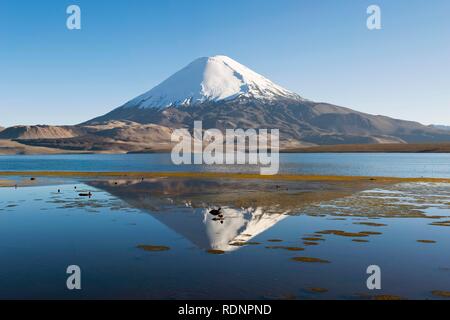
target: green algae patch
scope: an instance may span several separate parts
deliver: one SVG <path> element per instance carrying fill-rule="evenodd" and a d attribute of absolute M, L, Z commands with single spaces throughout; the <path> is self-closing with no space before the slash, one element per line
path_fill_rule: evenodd
<path fill-rule="evenodd" d="M 435 290 L 431 292 L 433 296 L 444 298 L 450 299 L 450 291 L 443 291 L 439 290 Z"/>
<path fill-rule="evenodd" d="M 298 247 L 282 246 L 267 246 L 264 248 L 269 249 L 279 249 L 291 251 L 303 251 L 304 249 L 305 248 Z"/>
<path fill-rule="evenodd" d="M 207 250 L 207 253 L 215 255 L 218 255 L 225 254 L 225 251 L 221 250 L 213 249 L 209 249 L 211 250 Z"/>
<path fill-rule="evenodd" d="M 374 227 L 383 227 L 388 225 L 380 223 L 366 222 L 357 222 L 353 224 L 362 225 Z"/>
<path fill-rule="evenodd" d="M 170 250 L 170 247 L 165 246 L 153 245 L 138 245 L 137 248 L 138 248 L 145 251 L 157 252 L 166 251 Z"/>
<path fill-rule="evenodd" d="M 315 293 L 325 293 L 329 291 L 329 290 L 325 288 L 315 287 L 311 287 L 313 288 L 308 288 L 308 291 Z"/>
<path fill-rule="evenodd" d="M 385 295 L 377 295 L 372 298 L 374 300 L 382 301 L 395 300 L 405 300 L 401 297 L 396 295 L 383 294 Z"/>
<path fill-rule="evenodd" d="M 330 263 L 330 261 L 322 259 L 311 257 L 295 257 L 291 258 L 292 261 L 308 263 Z"/>
<path fill-rule="evenodd" d="M 432 244 L 437 242 L 433 240 L 432 240 L 417 240 L 417 242 L 421 243 Z"/>
<path fill-rule="evenodd" d="M 319 231 L 315 233 L 322 234 L 329 234 L 338 236 L 351 237 L 367 237 L 368 235 L 367 233 L 363 233 L 359 232 L 356 233 L 352 232 L 347 232 L 340 230 L 326 230 L 322 231 Z"/>

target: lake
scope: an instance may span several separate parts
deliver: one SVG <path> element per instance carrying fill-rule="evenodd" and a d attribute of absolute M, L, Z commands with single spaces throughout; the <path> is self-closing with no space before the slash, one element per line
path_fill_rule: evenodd
<path fill-rule="evenodd" d="M 129 178 L 72 178 L 1 176 L 0 181 L 13 181 L 18 187 L 0 187 L 0 299 L 324 299 L 447 299 L 450 289 L 450 183 L 386 183 L 368 180 L 336 182 L 305 181 L 160 178 L 133 179 Z M 299 173 L 415 177 L 450 177 L 449 155 L 405 154 L 282 154 L 282 172 Z M 58 170 L 63 171 L 167 171 L 216 170 L 208 167 L 178 167 L 171 165 L 168 155 L 150 154 L 146 155 L 68 155 L 46 156 L 0 156 L 0 171 Z M 74 264 L 81 268 L 82 290 L 68 290 L 66 268 Z M 381 269 L 381 290 L 369 290 L 367 286 L 367 268 L 374 265 Z M 255 168 L 221 168 L 217 170 L 251 171 Z"/>
<path fill-rule="evenodd" d="M 440 154 L 374 153 L 332 154 L 280 154 L 280 172 L 298 174 L 341 175 L 372 176 L 412 177 L 427 177 L 450 178 L 450 154 Z M 170 154 L 134 154 L 104 155 L 90 154 L 88 155 L 34 155 L 12 156 L 0 156 L 0 171 L 136 171 L 155 172 L 188 171 L 259 172 L 259 167 L 243 165 L 223 166 L 187 165 L 176 166 L 171 163 Z"/>

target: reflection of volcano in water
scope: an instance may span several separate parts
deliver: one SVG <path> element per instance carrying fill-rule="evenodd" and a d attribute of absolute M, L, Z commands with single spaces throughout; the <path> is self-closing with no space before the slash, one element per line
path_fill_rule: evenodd
<path fill-rule="evenodd" d="M 223 218 L 217 218 L 209 213 L 213 207 L 206 204 L 202 205 L 192 204 L 189 196 L 196 197 L 189 191 L 193 189 L 211 193 L 218 186 L 224 191 L 219 184 L 211 181 L 201 183 L 189 181 L 155 180 L 143 182 L 119 181 L 113 182 L 104 180 L 87 183 L 90 185 L 104 190 L 126 202 L 134 207 L 147 212 L 159 221 L 201 248 L 231 251 L 238 249 L 242 243 L 248 241 L 288 216 L 280 212 L 268 212 L 262 207 L 239 209 L 228 206 L 222 206 Z"/>
<path fill-rule="evenodd" d="M 250 208 L 245 210 L 241 209 L 223 208 L 222 210 L 224 215 L 223 224 L 219 221 L 215 221 L 213 217 L 208 213 L 209 209 L 203 211 L 204 220 L 203 221 L 211 248 L 226 251 L 230 251 L 238 248 L 237 244 L 248 241 L 257 235 L 260 234 L 274 225 L 286 217 L 287 215 L 280 213 L 265 213 L 263 208 L 258 208 L 254 209 Z"/>

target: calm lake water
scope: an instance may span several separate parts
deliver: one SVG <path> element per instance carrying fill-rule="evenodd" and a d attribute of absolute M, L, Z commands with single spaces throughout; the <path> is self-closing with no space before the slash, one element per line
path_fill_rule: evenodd
<path fill-rule="evenodd" d="M 0 182 L 18 183 L 18 187 L 1 187 L 0 195 L 0 298 L 59 299 L 137 298 L 150 299 L 369 299 L 382 296 L 416 299 L 441 299 L 450 288 L 450 184 L 426 183 L 381 184 L 375 181 L 355 182 L 313 182 L 208 180 L 165 178 L 134 180 L 117 178 L 87 179 L 46 178 L 40 177 L 32 181 L 27 177 L 1 176 Z M 415 177 L 450 177 L 450 154 L 281 154 L 281 173 Z M 246 166 L 173 166 L 169 154 L 141 154 L 137 155 L 63 155 L 41 156 L 0 156 L 0 171 L 219 171 L 256 172 L 258 168 Z M 77 264 L 82 269 L 82 291 L 69 291 L 66 287 L 66 267 Z M 367 268 L 370 264 L 380 266 L 382 274 L 382 290 L 372 291 L 367 288 Z M 220 207 L 220 214 L 211 214 Z"/>
<path fill-rule="evenodd" d="M 280 171 L 284 173 L 336 175 L 381 176 L 410 177 L 433 177 L 450 178 L 450 154 L 390 154 L 280 154 Z M 188 165 L 176 166 L 171 163 L 170 154 L 130 154 L 128 155 L 49 155 L 27 156 L 0 156 L 0 171 L 24 171 L 31 170 L 40 171 L 44 170 L 53 171 L 162 171 L 166 172 L 173 171 L 217 171 L 240 172 L 258 172 L 259 168 L 248 166 L 214 166 Z"/>
<path fill-rule="evenodd" d="M 0 298 L 59 299 L 133 298 L 156 299 L 368 299 L 380 295 L 393 295 L 407 299 L 441 298 L 435 292 L 450 291 L 450 186 L 446 184 L 355 185 L 332 183 L 185 180 L 181 179 L 114 180 L 39 179 L 25 187 L 0 189 Z M 84 167 L 78 170 L 125 169 L 120 156 L 115 165 L 99 160 L 111 157 L 78 157 Z M 82 291 L 66 290 L 66 267 L 77 264 L 82 269 Z M 378 265 L 382 272 L 382 291 L 369 291 L 366 285 L 368 265 Z M 62 168 L 62 164 L 72 163 L 75 168 L 76 159 L 57 156 L 45 168 Z M 8 168 L 24 168 L 34 157 L 17 157 L 18 162 Z M 30 169 L 44 169 L 45 157 L 36 157 L 38 165 L 26 167 Z M 132 156 L 143 164 L 150 156 Z M 212 215 L 209 211 L 221 207 L 221 216 Z M 90 191 L 91 197 L 79 196 Z M 23 179 L 16 177 L 4 177 L 4 179 Z M 3 158 L 2 170 L 7 161 Z"/>

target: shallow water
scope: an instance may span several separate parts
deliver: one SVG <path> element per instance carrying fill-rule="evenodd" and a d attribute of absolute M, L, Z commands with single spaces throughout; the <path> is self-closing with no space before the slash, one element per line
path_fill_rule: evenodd
<path fill-rule="evenodd" d="M 357 185 L 330 183 L 282 183 L 277 190 L 274 182 L 232 181 L 222 182 L 178 179 L 118 180 L 49 180 L 39 185 L 15 188 L 0 188 L 0 298 L 64 298 L 232 299 L 368 299 L 375 295 L 388 294 L 410 299 L 433 298 L 432 290 L 450 290 L 450 227 L 441 223 L 450 220 L 450 186 L 446 184 Z M 66 267 L 75 264 L 82 269 L 82 291 L 66 290 Z M 379 265 L 382 272 L 382 291 L 369 291 L 366 286 L 368 265 Z M 295 257 L 319 258 L 330 263 L 313 263 L 294 261 Z M 223 219 L 209 214 L 210 209 L 222 207 Z M 160 251 L 145 250 L 145 246 L 163 246 L 169 249 Z M 78 193 L 91 191 L 92 197 L 80 197 Z M 328 289 L 323 293 L 313 293 L 310 288 Z M 347 234 L 330 234 L 324 230 L 338 230 Z M 432 240 L 436 243 L 421 243 L 416 240 Z M 379 234 L 359 234 L 368 231 Z M 369 242 L 356 242 L 352 240 L 365 240 Z"/>
<path fill-rule="evenodd" d="M 366 154 L 356 153 L 336 154 L 328 153 L 326 154 L 280 154 L 280 172 L 287 173 L 333 175 L 380 176 L 405 177 L 427 177 L 450 178 L 450 154 L 420 154 L 370 153 Z M 225 166 L 184 165 L 178 166 L 173 165 L 169 154 L 144 154 L 112 155 L 72 155 L 0 156 L 0 171 L 126 171 L 143 171 L 157 172 L 186 171 L 259 172 L 259 167 L 241 165 Z"/>

